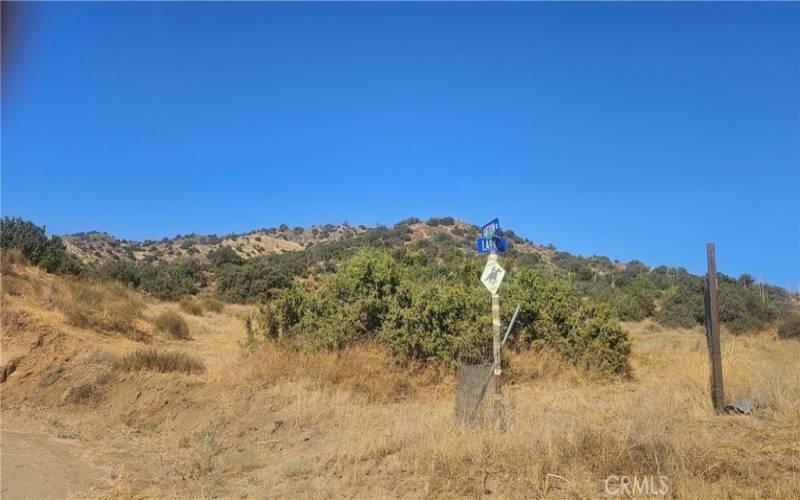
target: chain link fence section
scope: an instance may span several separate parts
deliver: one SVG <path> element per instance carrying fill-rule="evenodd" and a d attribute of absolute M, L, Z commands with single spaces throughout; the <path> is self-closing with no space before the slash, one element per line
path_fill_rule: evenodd
<path fill-rule="evenodd" d="M 481 398 L 483 397 L 484 387 L 489 376 L 490 376 L 491 366 L 478 364 L 469 364 L 460 366 L 458 370 L 457 381 L 455 405 L 455 418 L 458 423 L 474 423 L 477 416 Z"/>

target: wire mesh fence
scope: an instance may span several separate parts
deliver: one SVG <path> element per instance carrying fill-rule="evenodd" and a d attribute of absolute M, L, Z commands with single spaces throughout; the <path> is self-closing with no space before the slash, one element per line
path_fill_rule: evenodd
<path fill-rule="evenodd" d="M 467 364 L 459 367 L 458 371 L 455 404 L 455 418 L 457 422 L 464 423 L 474 423 L 478 415 L 486 382 L 490 374 L 491 366 L 486 364 Z"/>

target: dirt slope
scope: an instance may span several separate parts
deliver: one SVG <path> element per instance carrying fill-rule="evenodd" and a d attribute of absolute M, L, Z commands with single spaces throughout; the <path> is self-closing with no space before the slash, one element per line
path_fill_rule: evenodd
<path fill-rule="evenodd" d="M 0 494 L 4 500 L 28 499 L 65 498 L 89 490 L 90 486 L 102 476 L 102 471 L 90 464 L 84 456 L 87 452 L 79 443 L 58 438 L 45 434 L 35 434 L 2 430 L 0 434 L 0 458 L 2 462 L 0 469 Z"/>

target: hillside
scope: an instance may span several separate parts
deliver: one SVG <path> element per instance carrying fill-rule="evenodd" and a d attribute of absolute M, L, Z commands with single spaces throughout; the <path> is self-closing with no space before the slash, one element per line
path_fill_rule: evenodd
<path fill-rule="evenodd" d="M 2 245 L 28 248 L 31 258 L 48 270 L 93 276 L 102 280 L 116 280 L 157 299 L 172 300 L 199 293 L 235 303 L 268 302 L 287 293 L 306 293 L 292 288 L 301 283 L 313 289 L 327 276 L 331 276 L 358 252 L 367 249 L 386 253 L 395 264 L 419 276 L 429 275 L 434 279 L 446 278 L 445 284 L 462 283 L 473 293 L 479 290 L 478 276 L 484 259 L 473 249 L 477 226 L 447 217 L 423 221 L 413 218 L 398 222 L 394 227 L 335 225 L 290 228 L 286 226 L 257 230 L 241 235 L 215 236 L 184 235 L 158 241 L 137 242 L 121 240 L 107 234 L 92 232 L 47 239 L 42 228 L 18 219 L 4 219 L 7 236 Z M 506 229 L 510 249 L 502 257 L 512 286 L 519 271 L 530 268 L 546 280 L 565 284 L 578 297 L 608 305 L 619 319 L 633 322 L 650 318 L 667 327 L 690 327 L 703 322 L 703 278 L 681 268 L 648 266 L 636 260 L 625 263 L 602 256 L 584 257 L 556 250 L 552 245 L 541 246 Z M 755 281 L 750 275 L 731 276 L 719 271 L 721 322 L 734 333 L 754 332 L 774 324 L 798 306 L 798 301 L 782 288 Z"/>
<path fill-rule="evenodd" d="M 154 262 L 170 262 L 187 257 L 204 258 L 211 252 L 222 247 L 229 247 L 244 259 L 279 253 L 298 251 L 355 237 L 379 233 L 387 229 L 381 225 L 375 227 L 327 224 L 291 228 L 285 225 L 279 227 L 259 229 L 240 234 L 230 234 L 225 236 L 188 234 L 157 240 L 135 241 L 119 239 L 112 235 L 95 231 L 71 234 L 61 236 L 69 251 L 77 256 L 86 264 L 99 265 L 109 261 Z M 475 225 L 447 217 L 422 222 L 412 218 L 399 223 L 394 227 L 407 226 L 411 231 L 410 237 L 405 241 L 396 244 L 414 244 L 422 240 L 430 240 L 447 235 L 458 241 L 469 252 L 474 246 L 474 239 L 478 229 Z M 535 253 L 549 260 L 555 251 L 512 235 L 512 244 L 518 252 Z"/>
<path fill-rule="evenodd" d="M 214 235 L 180 235 L 155 241 L 149 240 L 140 242 L 120 239 L 108 234 L 95 231 L 66 235 L 62 237 L 69 251 L 76 255 L 86 264 L 99 265 L 111 260 L 123 260 L 147 262 L 170 262 L 183 257 L 206 257 L 208 253 L 221 247 L 229 247 L 244 259 L 267 254 L 297 251 L 317 244 L 334 241 L 366 231 L 365 227 L 338 226 L 328 225 L 326 226 L 312 226 L 307 228 L 282 226 L 278 228 L 256 230 L 242 234 L 234 234 L 221 237 Z"/>

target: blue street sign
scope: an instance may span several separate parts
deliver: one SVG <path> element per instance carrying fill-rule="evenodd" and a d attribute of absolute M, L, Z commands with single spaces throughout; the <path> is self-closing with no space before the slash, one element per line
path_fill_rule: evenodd
<path fill-rule="evenodd" d="M 503 237 L 487 238 L 483 238 L 479 237 L 476 241 L 476 250 L 480 253 L 501 253 L 506 251 L 507 247 L 507 238 Z"/>
<path fill-rule="evenodd" d="M 486 239 L 490 239 L 496 237 L 502 237 L 503 235 L 499 225 L 499 221 L 496 217 L 495 219 L 491 221 L 485 225 L 481 228 L 481 234 L 482 238 Z"/>

